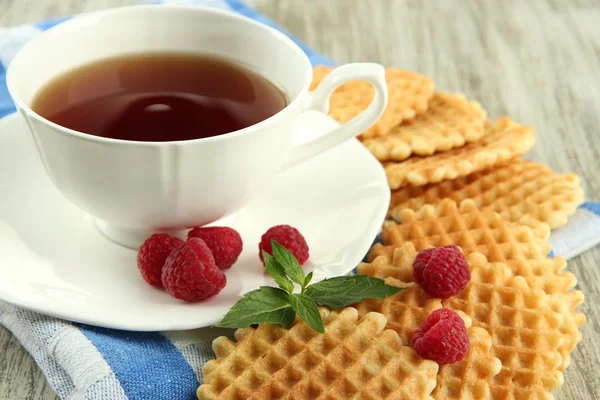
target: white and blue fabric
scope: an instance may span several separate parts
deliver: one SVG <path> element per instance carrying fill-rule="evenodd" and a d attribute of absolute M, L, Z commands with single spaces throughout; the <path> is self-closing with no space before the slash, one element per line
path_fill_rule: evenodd
<path fill-rule="evenodd" d="M 29 311 L 0 301 L 0 323 L 12 332 L 41 368 L 51 386 L 61 399 L 144 400 L 188 400 L 196 398 L 195 393 L 201 379 L 201 368 L 205 362 L 213 357 L 211 342 L 214 337 L 221 335 L 231 335 L 232 331 L 207 328 L 180 332 L 130 332 L 106 329 L 68 322 Z M 589 202 L 582 205 L 566 226 L 553 232 L 552 237 L 553 253 L 568 258 L 576 255 L 600 242 L 600 203 Z M 0 29 L 0 119 L 16 110 L 6 89 L 5 74 L 11 59 L 26 42 L 42 32 L 69 18 L 64 18 L 29 25 Z M 275 24 L 239 0 L 169 0 L 161 2 L 214 7 L 232 10 L 278 29 Z M 332 61 L 322 57 L 296 41 L 307 54 L 314 64 L 335 65 Z"/>

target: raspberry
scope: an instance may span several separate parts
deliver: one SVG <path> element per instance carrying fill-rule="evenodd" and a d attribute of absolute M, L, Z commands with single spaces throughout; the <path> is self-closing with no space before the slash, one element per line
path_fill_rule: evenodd
<path fill-rule="evenodd" d="M 442 308 L 432 312 L 426 319 L 422 325 L 415 331 L 412 337 L 412 345 L 414 349 L 421 357 L 435 361 L 439 364 L 450 364 L 462 360 L 466 354 L 468 350 L 470 342 L 464 322 L 457 313 L 449 309 Z"/>
<path fill-rule="evenodd" d="M 444 299 L 454 296 L 463 290 L 468 283 L 471 277 L 468 265 L 464 256 L 458 247 L 454 245 L 448 245 L 443 247 L 426 249 L 418 253 L 417 257 L 413 263 L 413 276 L 417 283 L 427 292 L 432 296 Z"/>
<path fill-rule="evenodd" d="M 242 251 L 243 245 L 242 238 L 236 230 L 228 227 L 197 227 L 188 232 L 188 239 L 194 237 L 202 239 L 208 246 L 212 252 L 217 266 L 222 270 L 230 268 L 237 260 Z"/>
<path fill-rule="evenodd" d="M 146 282 L 153 286 L 163 288 L 161 280 L 162 269 L 168 256 L 174 248 L 184 242 L 180 239 L 167 234 L 154 234 L 147 239 L 138 250 L 137 259 L 137 265 L 141 272 L 142 276 Z"/>
<path fill-rule="evenodd" d="M 174 249 L 168 257 L 163 268 L 162 275 L 162 283 L 165 288 L 174 298 L 192 302 L 203 300 L 218 294 L 226 284 L 226 276 L 216 265 L 211 250 L 202 239 L 196 238 L 191 238 Z"/>
<path fill-rule="evenodd" d="M 288 225 L 277 225 L 266 231 L 261 238 L 259 245 L 259 254 L 260 260 L 264 262 L 262 254 L 263 250 L 272 255 L 271 241 L 274 240 L 292 253 L 300 265 L 304 264 L 309 259 L 309 248 L 302 234 L 295 228 Z"/>

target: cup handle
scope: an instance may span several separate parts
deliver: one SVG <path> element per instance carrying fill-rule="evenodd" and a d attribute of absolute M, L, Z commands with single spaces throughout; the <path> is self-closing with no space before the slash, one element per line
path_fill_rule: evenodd
<path fill-rule="evenodd" d="M 376 94 L 369 106 L 357 116 L 333 130 L 319 137 L 291 148 L 282 169 L 284 170 L 296 165 L 357 135 L 369 128 L 381 117 L 387 105 L 388 97 L 387 85 L 385 78 L 385 69 L 382 65 L 374 63 L 351 63 L 336 68 L 327 75 L 314 91 L 307 93 L 305 111 L 315 110 L 327 114 L 329 110 L 329 99 L 334 90 L 341 85 L 350 81 L 357 80 L 366 81 L 373 85 Z"/>

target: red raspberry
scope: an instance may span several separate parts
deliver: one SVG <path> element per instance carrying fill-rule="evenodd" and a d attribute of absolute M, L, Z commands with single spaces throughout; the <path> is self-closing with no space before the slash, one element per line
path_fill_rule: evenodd
<path fill-rule="evenodd" d="M 161 280 L 162 269 L 168 256 L 174 248 L 184 242 L 180 239 L 167 234 L 154 234 L 147 239 L 138 250 L 137 259 L 137 265 L 141 272 L 142 276 L 146 282 L 153 286 L 163 288 Z"/>
<path fill-rule="evenodd" d="M 469 267 L 464 256 L 458 247 L 454 245 L 448 245 L 443 247 L 426 249 L 419 252 L 413 264 L 413 275 L 416 282 L 427 292 L 432 296 L 444 299 L 454 296 L 463 290 L 471 279 Z"/>
<path fill-rule="evenodd" d="M 194 237 L 202 239 L 208 246 L 212 252 L 217 266 L 222 270 L 230 268 L 237 260 L 242 251 L 243 245 L 242 238 L 236 230 L 228 227 L 197 227 L 188 232 L 188 239 Z"/>
<path fill-rule="evenodd" d="M 162 273 L 162 283 L 166 290 L 175 298 L 190 302 L 194 302 L 206 299 L 219 293 L 226 284 L 226 276 L 216 265 L 211 250 L 202 239 L 196 238 L 191 238 L 174 249 L 166 260 Z"/>
<path fill-rule="evenodd" d="M 305 239 L 297 229 L 288 225 L 277 225 L 266 231 L 261 238 L 259 245 L 259 254 L 260 260 L 264 262 L 262 254 L 263 250 L 272 255 L 271 241 L 274 240 L 287 249 L 294 255 L 300 265 L 304 264 L 309 259 L 309 249 Z"/>
<path fill-rule="evenodd" d="M 442 308 L 432 312 L 426 319 L 422 325 L 415 331 L 412 337 L 412 345 L 414 349 L 421 357 L 435 361 L 439 364 L 450 364 L 462 360 L 466 354 L 468 350 L 470 342 L 464 322 L 457 313 L 449 309 Z"/>

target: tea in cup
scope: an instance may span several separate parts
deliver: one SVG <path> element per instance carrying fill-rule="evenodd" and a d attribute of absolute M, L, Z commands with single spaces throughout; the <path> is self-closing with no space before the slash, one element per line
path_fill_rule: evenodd
<path fill-rule="evenodd" d="M 383 66 L 371 63 L 346 64 L 335 69 L 311 92 L 312 67 L 306 54 L 289 38 L 271 27 L 230 12 L 192 6 L 148 5 L 113 9 L 80 16 L 52 28 L 29 42 L 13 59 L 7 73 L 8 88 L 20 114 L 25 118 L 41 160 L 52 182 L 67 199 L 94 217 L 100 230 L 113 241 L 135 248 L 153 232 L 173 232 L 214 222 L 241 209 L 266 188 L 278 172 L 302 162 L 357 135 L 375 123 L 387 105 L 387 91 Z M 340 85 L 352 80 L 363 80 L 373 84 L 375 96 L 368 108 L 355 118 L 318 138 L 296 145 L 292 141 L 295 129 L 304 112 L 314 110 L 327 113 L 330 94 Z"/>

